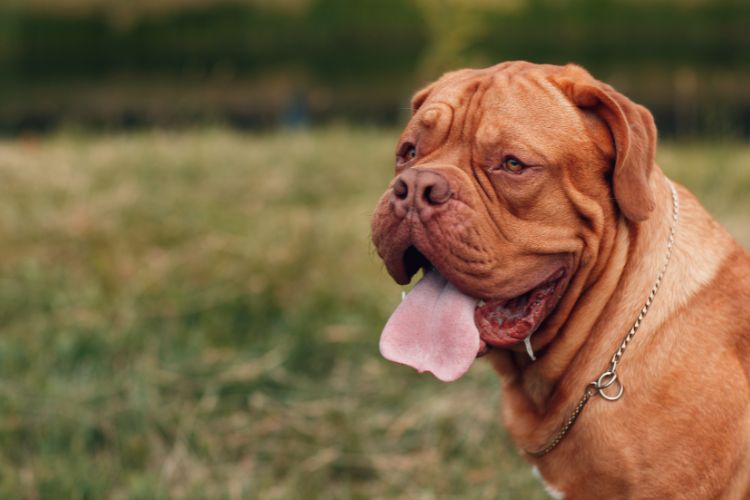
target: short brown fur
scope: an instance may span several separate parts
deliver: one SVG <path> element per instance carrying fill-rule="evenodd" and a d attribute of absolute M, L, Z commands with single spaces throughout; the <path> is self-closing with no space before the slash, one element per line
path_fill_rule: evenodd
<path fill-rule="evenodd" d="M 709 215 L 686 189 L 678 185 L 681 213 L 672 260 L 656 300 L 618 368 L 626 393 L 617 403 L 593 398 L 563 442 L 545 457 L 535 458 L 525 453 L 547 444 L 580 398 L 585 386 L 607 367 L 610 357 L 636 318 L 664 260 L 672 210 L 669 182 L 654 161 L 656 130 L 649 112 L 575 65 L 562 67 L 511 62 L 485 69 L 451 72 L 414 96 L 413 115 L 400 140 L 417 144 L 417 158 L 397 168 L 397 175 L 408 168 L 433 170 L 448 179 L 454 198 L 425 220 L 394 217 L 390 187 L 380 200 L 373 219 L 373 242 L 395 280 L 403 284 L 411 279 L 402 262 L 404 246 L 415 245 L 456 287 L 476 298 L 512 297 L 525 291 L 556 266 L 564 265 L 571 275 L 561 300 L 531 339 L 539 360 L 532 363 L 521 347 L 491 350 L 488 356 L 503 380 L 503 419 L 518 448 L 538 467 L 547 484 L 571 498 L 747 498 L 750 493 L 750 379 L 750 255 Z M 523 177 L 496 170 L 505 154 L 516 155 L 534 168 Z"/>

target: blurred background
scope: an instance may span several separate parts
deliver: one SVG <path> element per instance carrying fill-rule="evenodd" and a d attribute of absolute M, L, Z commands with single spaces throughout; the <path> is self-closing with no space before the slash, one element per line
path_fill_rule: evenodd
<path fill-rule="evenodd" d="M 499 423 L 500 385 L 489 367 L 480 362 L 461 380 L 448 386 L 379 359 L 377 343 L 381 327 L 399 300 L 401 289 L 390 281 L 369 242 L 369 217 L 392 172 L 395 141 L 407 117 L 410 94 L 447 70 L 520 58 L 545 63 L 577 62 L 653 111 L 661 135 L 658 161 L 671 177 L 693 189 L 710 211 L 748 248 L 750 236 L 750 3 L 740 0 L 362 0 L 5 0 L 0 6 L 0 340 L 0 496 L 12 498 L 546 498 Z"/>
<path fill-rule="evenodd" d="M 108 128 L 169 127 L 219 122 L 244 129 L 325 124 L 341 120 L 391 126 L 403 119 L 403 103 L 412 90 L 447 70 L 462 66 L 484 66 L 512 58 L 556 63 L 577 62 L 644 103 L 656 114 L 663 135 L 729 134 L 750 135 L 750 38 L 747 34 L 750 4 L 741 0 L 580 1 L 548 0 L 391 0 L 352 2 L 345 0 L 163 0 L 6 0 L 0 8 L 0 129 L 12 134 L 26 130 L 49 130 L 69 124 Z"/>

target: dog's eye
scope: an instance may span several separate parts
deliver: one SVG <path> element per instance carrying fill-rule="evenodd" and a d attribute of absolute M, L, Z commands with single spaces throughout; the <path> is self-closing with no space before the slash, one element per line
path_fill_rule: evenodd
<path fill-rule="evenodd" d="M 508 156 L 503 159 L 502 168 L 507 171 L 513 173 L 518 174 L 524 170 L 525 166 L 522 162 L 513 156 Z"/>
<path fill-rule="evenodd" d="M 397 160 L 398 164 L 402 164 L 407 163 L 417 157 L 417 150 L 414 144 L 409 142 L 405 142 L 399 149 L 397 156 Z"/>

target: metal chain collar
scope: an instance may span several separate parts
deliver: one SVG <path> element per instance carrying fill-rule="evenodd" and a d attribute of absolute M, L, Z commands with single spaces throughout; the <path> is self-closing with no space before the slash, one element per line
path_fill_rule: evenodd
<path fill-rule="evenodd" d="M 593 396 L 598 395 L 608 401 L 615 401 L 620 399 L 624 392 L 624 386 L 617 376 L 616 369 L 625 351 L 640 327 L 653 302 L 655 296 L 661 284 L 671 258 L 675 237 L 676 230 L 679 220 L 679 198 L 676 190 L 672 182 L 668 181 L 671 189 L 673 206 L 672 220 L 667 245 L 667 251 L 663 265 L 645 303 L 639 313 L 635 322 L 612 357 L 608 368 L 600 374 L 598 378 L 587 385 L 583 395 L 565 423 L 557 434 L 547 446 L 535 451 L 526 451 L 530 455 L 536 457 L 542 457 L 554 449 L 562 440 L 575 422 L 587 403 Z M 608 394 L 604 391 L 614 385 L 617 391 L 612 394 Z"/>

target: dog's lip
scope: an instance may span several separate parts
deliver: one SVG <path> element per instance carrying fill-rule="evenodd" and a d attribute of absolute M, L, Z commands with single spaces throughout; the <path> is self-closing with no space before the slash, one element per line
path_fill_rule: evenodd
<path fill-rule="evenodd" d="M 424 269 L 432 265 L 424 253 L 412 240 L 410 236 L 400 238 L 397 234 L 391 236 L 390 248 L 384 253 L 380 253 L 388 272 L 397 284 L 402 285 L 408 285 L 420 269 Z"/>
<path fill-rule="evenodd" d="M 546 277 L 538 281 L 533 285 L 528 287 L 520 293 L 514 292 L 485 297 L 477 297 L 478 304 L 481 303 L 489 303 L 494 302 L 498 303 L 503 302 L 508 302 L 523 296 L 554 282 L 560 282 L 567 274 L 567 266 L 563 265 L 560 265 L 554 268 L 555 270 L 547 274 Z"/>
<path fill-rule="evenodd" d="M 485 336 L 480 337 L 480 347 L 476 357 L 484 356 L 493 348 L 509 348 L 519 344 L 532 335 L 546 319 L 555 308 L 561 299 L 563 290 L 567 281 L 568 273 L 566 266 L 561 266 L 543 280 L 523 293 L 511 298 L 501 298 L 486 301 L 478 299 L 475 314 L 481 314 L 480 308 L 494 309 L 514 300 L 520 299 L 526 295 L 531 295 L 538 290 L 545 295 L 541 304 L 542 310 L 533 311 L 533 307 L 528 309 L 525 305 L 523 319 L 536 311 L 538 318 L 522 335 L 514 335 L 508 331 L 504 337 L 492 338 Z"/>

